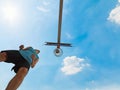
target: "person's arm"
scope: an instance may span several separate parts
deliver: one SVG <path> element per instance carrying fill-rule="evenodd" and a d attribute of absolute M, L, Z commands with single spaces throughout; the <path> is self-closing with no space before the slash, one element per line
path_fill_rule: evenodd
<path fill-rule="evenodd" d="M 38 60 L 33 53 L 31 57 L 32 58 L 32 62 L 31 66 L 33 69 L 36 64 L 37 64 Z"/>

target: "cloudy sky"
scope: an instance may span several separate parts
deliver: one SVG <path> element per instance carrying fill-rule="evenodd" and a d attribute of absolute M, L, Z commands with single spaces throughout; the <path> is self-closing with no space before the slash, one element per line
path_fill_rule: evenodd
<path fill-rule="evenodd" d="M 64 53 L 61 57 L 57 57 L 53 54 L 53 50 L 57 47 L 44 46 L 44 42 L 48 41 L 55 42 L 57 41 L 58 16 L 59 12 L 59 0 L 0 0 L 0 41 L 1 45 L 0 46 L 0 50 L 13 49 L 18 49 L 19 45 L 24 44 L 26 47 L 29 46 L 40 49 L 41 53 L 39 54 L 40 60 L 38 64 L 37 64 L 35 68 L 30 70 L 24 81 L 18 90 L 120 90 L 120 80 L 119 76 L 120 72 L 119 66 L 120 68 L 120 0 L 64 0 L 63 16 L 62 29 L 62 33 L 61 42 L 71 43 L 73 47 L 69 48 L 61 47 Z M 9 71 L 14 64 L 9 64 L 2 62 L 0 64 L 0 90 L 4 90 L 8 83 L 15 74 L 16 73 Z"/>

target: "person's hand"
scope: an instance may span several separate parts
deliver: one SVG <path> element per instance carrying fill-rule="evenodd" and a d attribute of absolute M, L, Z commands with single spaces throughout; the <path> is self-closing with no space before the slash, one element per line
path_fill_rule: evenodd
<path fill-rule="evenodd" d="M 20 45 L 19 48 L 21 51 L 24 47 L 24 45 Z"/>
<path fill-rule="evenodd" d="M 31 56 L 32 60 L 31 67 L 34 68 L 34 67 L 38 61 L 38 60 L 33 53 Z"/>
<path fill-rule="evenodd" d="M 34 60 L 32 60 L 31 67 L 32 68 L 34 68 L 38 61 L 38 59 Z"/>

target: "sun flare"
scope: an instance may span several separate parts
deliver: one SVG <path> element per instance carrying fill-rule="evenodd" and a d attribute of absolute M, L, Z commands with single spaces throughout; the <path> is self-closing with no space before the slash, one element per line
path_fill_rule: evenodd
<path fill-rule="evenodd" d="M 14 24 L 18 22 L 19 21 L 21 17 L 20 16 L 20 11 L 18 7 L 14 5 L 10 4 L 8 4 L 2 8 L 2 11 L 3 17 L 6 21 L 6 22 L 10 24 Z"/>

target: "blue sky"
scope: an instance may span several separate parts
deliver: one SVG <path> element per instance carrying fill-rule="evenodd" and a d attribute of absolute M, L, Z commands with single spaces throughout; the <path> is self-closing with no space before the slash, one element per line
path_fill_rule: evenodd
<path fill-rule="evenodd" d="M 64 0 L 63 16 L 62 29 L 62 33 L 61 42 L 65 42 L 72 43 L 73 47 L 69 48 L 62 47 L 64 54 L 60 57 L 54 56 L 53 51 L 56 47 L 44 46 L 44 42 L 48 41 L 57 42 L 57 34 L 59 6 L 59 0 L 0 0 L 0 42 L 1 40 L 0 50 L 11 49 L 18 49 L 19 45 L 24 44 L 26 47 L 29 46 L 40 49 L 41 53 L 39 54 L 40 60 L 34 69 L 30 69 L 30 70 L 24 81 L 18 90 L 120 90 L 120 80 L 119 76 L 120 72 L 119 66 L 120 66 L 120 13 L 120 0 Z M 15 75 L 13 71 L 12 73 L 10 70 L 13 65 L 2 62 L 0 64 L 0 90 L 4 90 L 7 85 L 8 81 Z"/>

